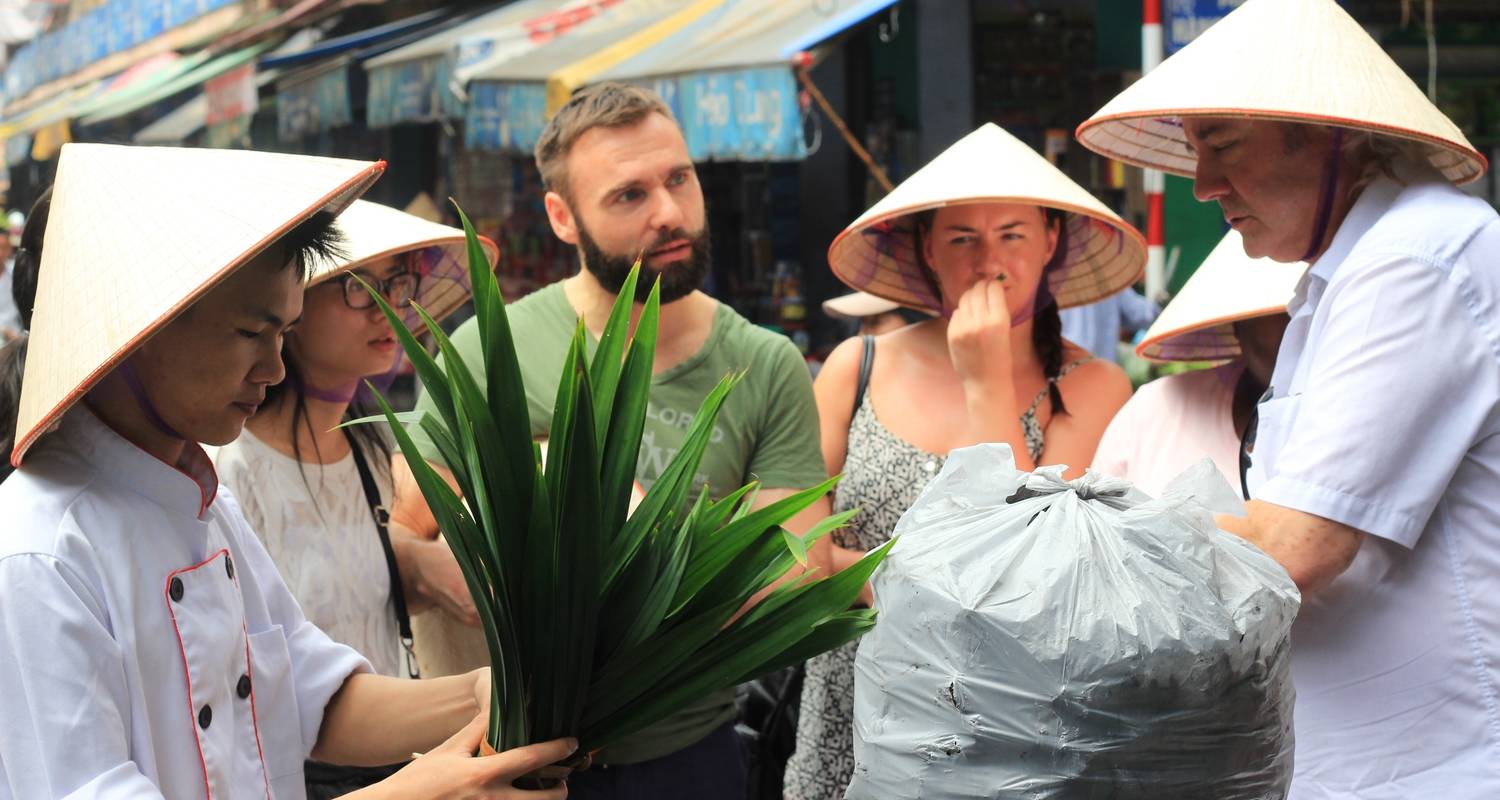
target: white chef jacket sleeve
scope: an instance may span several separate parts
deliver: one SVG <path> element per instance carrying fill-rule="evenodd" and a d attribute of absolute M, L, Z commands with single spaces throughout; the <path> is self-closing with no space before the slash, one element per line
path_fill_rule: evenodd
<path fill-rule="evenodd" d="M 1478 301 L 1462 289 L 1461 277 L 1401 254 L 1360 263 L 1351 274 L 1337 275 L 1319 303 L 1325 324 L 1303 357 L 1308 359 L 1302 393 L 1274 399 L 1262 406 L 1262 434 L 1268 406 L 1287 428 L 1280 438 L 1267 480 L 1255 498 L 1329 519 L 1410 548 L 1414 547 L 1453 475 L 1494 411 L 1500 390 L 1494 345 L 1489 339 L 1482 310 L 1469 305 Z"/>
<path fill-rule="evenodd" d="M 286 586 L 259 537 L 249 529 L 233 496 L 221 486 L 219 498 L 231 511 L 241 560 L 248 566 L 272 624 L 279 625 L 285 635 L 298 711 L 304 758 L 309 757 L 316 742 L 327 704 L 353 673 L 374 671 L 368 661 L 354 649 L 335 641 L 304 616 L 294 597 Z"/>
<path fill-rule="evenodd" d="M 140 772 L 130 755 L 129 702 L 123 654 L 112 633 L 109 616 L 90 584 L 65 562 L 47 553 L 23 552 L 0 558 L 0 587 L 7 587 L 0 605 L 0 675 L 5 676 L 0 701 L 0 798 L 43 800 L 50 798 L 163 798 L 158 788 Z"/>

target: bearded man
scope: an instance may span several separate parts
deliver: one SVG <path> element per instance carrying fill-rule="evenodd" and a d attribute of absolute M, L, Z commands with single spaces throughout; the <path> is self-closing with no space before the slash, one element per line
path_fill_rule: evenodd
<path fill-rule="evenodd" d="M 722 409 L 696 478 L 715 497 L 753 480 L 761 483 L 756 505 L 761 507 L 826 479 L 809 370 L 789 339 L 757 327 L 699 289 L 711 263 L 703 194 L 681 130 L 662 99 L 644 89 L 605 83 L 579 92 L 551 119 L 534 150 L 546 189 L 545 206 L 555 235 L 578 249 L 582 268 L 576 275 L 526 296 L 506 309 L 519 351 L 533 435 L 547 437 L 565 354 L 580 318 L 585 323 L 591 352 L 637 256 L 643 264 L 632 316 L 632 329 L 657 278 L 661 286 L 660 323 L 649 408 L 635 477 L 648 490 L 678 451 L 700 403 L 728 372 L 747 372 Z M 571 798 L 743 798 L 746 772 L 735 730 L 734 692 L 727 690 L 686 708 L 627 742 L 597 754 L 594 767 L 568 779 Z M 438 527 L 403 459 L 394 468 L 396 495 L 391 521 L 414 534 L 394 543 L 408 596 L 432 609 L 413 620 L 423 675 L 455 674 L 489 663 L 473 604 L 451 552 L 437 539 Z M 486 386 L 479 328 L 472 319 L 457 330 L 452 340 L 470 369 Z M 787 527 L 799 534 L 829 511 L 826 500 L 806 510 Z M 428 461 L 441 468 L 441 457 L 417 425 L 410 430 Z M 416 409 L 436 412 L 424 395 Z"/>

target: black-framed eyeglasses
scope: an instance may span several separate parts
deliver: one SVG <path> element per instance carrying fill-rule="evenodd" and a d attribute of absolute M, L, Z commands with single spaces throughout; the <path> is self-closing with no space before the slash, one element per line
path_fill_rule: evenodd
<path fill-rule="evenodd" d="M 357 275 L 382 295 L 393 308 L 407 308 L 417 296 L 420 288 L 420 275 L 414 272 L 401 272 L 382 280 L 362 273 L 346 272 L 339 276 L 344 301 L 349 308 L 356 310 L 364 310 L 375 306 L 374 299 L 366 288 L 353 278 Z"/>

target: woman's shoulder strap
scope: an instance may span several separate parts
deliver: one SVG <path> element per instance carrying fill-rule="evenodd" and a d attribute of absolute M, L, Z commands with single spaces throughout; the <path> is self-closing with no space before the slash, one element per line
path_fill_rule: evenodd
<path fill-rule="evenodd" d="M 1077 359 L 1063 366 L 1056 376 L 1049 378 L 1049 383 L 1056 383 L 1066 376 L 1076 368 L 1099 359 L 1095 356 L 1089 355 L 1084 357 Z"/>
<path fill-rule="evenodd" d="M 860 337 L 862 350 L 855 395 L 851 414 L 857 414 L 868 388 L 875 352 L 875 339 L 873 335 L 865 334 Z"/>

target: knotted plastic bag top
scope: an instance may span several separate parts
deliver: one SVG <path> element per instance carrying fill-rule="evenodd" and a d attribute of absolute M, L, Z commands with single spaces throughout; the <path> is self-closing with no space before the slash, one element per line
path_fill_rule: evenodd
<path fill-rule="evenodd" d="M 1299 594 L 1281 567 L 1247 542 L 1217 530 L 1213 514 L 1244 512 L 1238 498 L 1207 461 L 1186 472 L 1162 498 L 1150 498 L 1125 481 L 1091 472 L 1067 482 L 1060 466 L 1020 473 L 1006 444 L 958 449 L 895 528 L 900 540 L 873 580 L 880 623 L 862 642 L 856 664 L 856 773 L 848 797 L 1158 797 L 1280 798 L 1290 777 L 1292 691 L 1287 653 Z"/>

